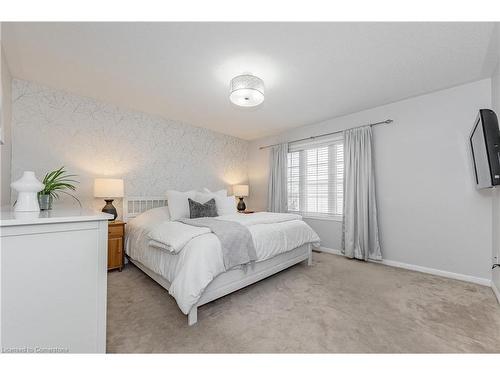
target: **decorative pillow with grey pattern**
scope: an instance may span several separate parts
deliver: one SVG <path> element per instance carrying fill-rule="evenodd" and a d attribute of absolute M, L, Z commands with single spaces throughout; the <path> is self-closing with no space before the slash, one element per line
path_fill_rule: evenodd
<path fill-rule="evenodd" d="M 217 210 L 216 203 L 214 197 L 205 203 L 200 203 L 188 198 L 190 215 L 190 219 L 205 217 L 213 217 L 217 216 Z"/>

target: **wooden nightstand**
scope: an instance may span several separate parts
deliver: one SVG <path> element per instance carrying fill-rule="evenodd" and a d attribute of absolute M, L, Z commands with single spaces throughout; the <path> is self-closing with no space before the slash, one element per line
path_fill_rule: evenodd
<path fill-rule="evenodd" d="M 124 244 L 125 226 L 125 222 L 120 221 L 116 220 L 108 223 L 108 270 L 118 269 L 120 271 L 122 270 L 124 263 Z"/>

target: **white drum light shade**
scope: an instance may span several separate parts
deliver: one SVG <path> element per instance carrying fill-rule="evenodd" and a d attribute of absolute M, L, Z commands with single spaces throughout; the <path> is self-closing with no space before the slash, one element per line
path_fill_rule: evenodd
<path fill-rule="evenodd" d="M 264 82 L 258 77 L 251 75 L 241 75 L 232 79 L 230 85 L 230 101 L 236 105 L 246 107 L 252 107 L 261 104 L 264 100 Z"/>
<path fill-rule="evenodd" d="M 94 180 L 94 197 L 111 198 L 120 198 L 124 196 L 124 186 L 123 179 L 98 178 Z"/>
<path fill-rule="evenodd" d="M 234 185 L 233 188 L 233 194 L 237 197 L 247 197 L 249 194 L 249 186 L 247 185 Z"/>

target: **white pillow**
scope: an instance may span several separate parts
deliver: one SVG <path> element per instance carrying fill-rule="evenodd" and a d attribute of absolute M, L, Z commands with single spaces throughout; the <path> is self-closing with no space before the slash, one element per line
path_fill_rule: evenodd
<path fill-rule="evenodd" d="M 208 193 L 212 194 L 219 195 L 226 197 L 227 197 L 227 189 L 223 189 L 215 192 L 210 191 L 208 188 L 204 188 L 204 193 Z"/>
<path fill-rule="evenodd" d="M 234 214 L 237 213 L 236 205 L 236 201 L 234 196 L 221 196 L 217 195 L 215 198 L 217 207 L 217 209 L 219 216 L 226 215 Z"/>
<path fill-rule="evenodd" d="M 217 191 L 213 193 L 197 193 L 194 199 L 200 203 L 205 203 L 212 198 L 215 199 L 217 211 L 218 216 L 227 215 L 233 214 L 237 212 L 236 207 L 236 202 L 234 196 L 226 196 L 218 193 Z"/>
<path fill-rule="evenodd" d="M 172 221 L 176 221 L 182 218 L 189 218 L 190 216 L 188 198 L 196 200 L 195 198 L 197 193 L 196 191 L 181 192 L 172 190 L 168 190 L 167 193 L 168 206 L 170 215 Z"/>

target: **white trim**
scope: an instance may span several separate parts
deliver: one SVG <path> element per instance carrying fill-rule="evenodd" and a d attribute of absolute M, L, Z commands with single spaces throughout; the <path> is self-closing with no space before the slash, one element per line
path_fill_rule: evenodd
<path fill-rule="evenodd" d="M 441 270 L 426 267 L 422 266 L 409 264 L 396 261 L 389 260 L 375 261 L 370 260 L 371 262 L 383 264 L 389 266 L 411 270 L 429 274 L 431 274 L 457 280 L 468 282 L 485 286 L 492 286 L 491 280 L 483 278 L 462 274 Z"/>
<path fill-rule="evenodd" d="M 500 291 L 497 287 L 495 283 L 494 283 L 492 279 L 491 286 L 491 287 L 496 297 L 499 304 L 500 304 Z"/>
<path fill-rule="evenodd" d="M 430 268 L 422 266 L 404 263 L 396 261 L 384 259 L 380 261 L 372 260 L 368 260 L 371 262 L 388 266 L 410 270 L 425 273 L 444 277 L 486 286 L 491 286 L 493 289 L 493 284 L 490 279 L 483 278 L 462 274 Z M 340 250 L 323 247 L 320 247 L 318 250 L 326 253 L 344 256 Z M 493 290 L 496 294 L 498 291 Z M 497 293 L 497 298 L 499 296 Z"/>
<path fill-rule="evenodd" d="M 290 211 L 291 213 L 295 213 L 302 216 L 303 219 L 309 220 L 309 219 L 313 220 L 330 221 L 334 221 L 341 222 L 344 220 L 343 219 L 342 215 L 319 216 L 312 216 L 314 215 L 309 216 L 306 214 L 302 214 L 299 212 L 294 212 Z"/>
<path fill-rule="evenodd" d="M 320 246 L 318 249 L 312 249 L 318 251 L 328 253 L 330 254 L 343 256 L 341 250 L 334 249 Z"/>

